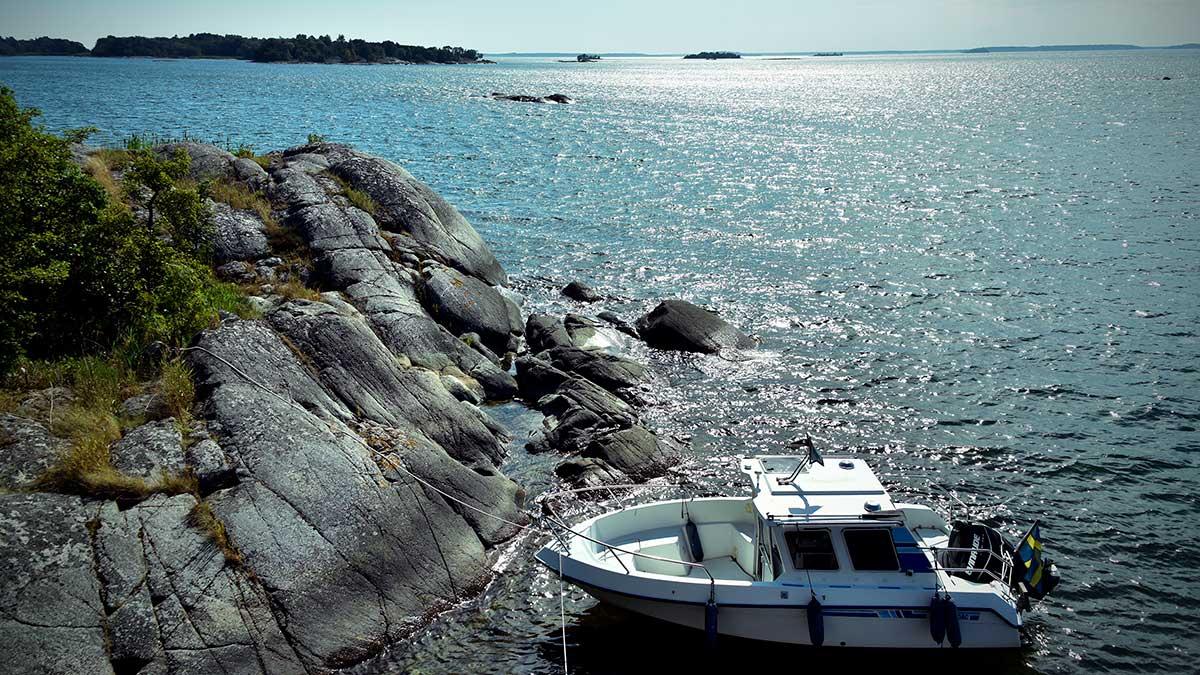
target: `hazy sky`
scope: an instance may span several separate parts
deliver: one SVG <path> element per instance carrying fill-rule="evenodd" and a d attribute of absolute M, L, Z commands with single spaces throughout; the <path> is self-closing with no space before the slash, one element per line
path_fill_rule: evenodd
<path fill-rule="evenodd" d="M 215 0 L 182 2 L 178 0 L 0 0 L 0 34 L 25 38 L 46 35 L 78 40 L 89 47 L 103 35 L 167 35 L 208 32 L 263 36 L 290 36 L 298 33 L 327 34 L 428 45 L 456 45 L 488 51 L 614 51 L 677 52 L 713 49 L 752 51 L 859 50 L 961 48 L 989 45 L 1065 43 L 1128 43 L 1158 45 L 1200 41 L 1200 0 L 591 0 L 506 2 L 502 0 L 448 0 L 418 3 L 408 0 Z"/>

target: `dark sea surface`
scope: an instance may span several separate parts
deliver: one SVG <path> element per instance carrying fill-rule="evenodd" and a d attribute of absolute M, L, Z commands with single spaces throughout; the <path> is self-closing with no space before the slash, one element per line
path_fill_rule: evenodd
<path fill-rule="evenodd" d="M 260 151 L 298 145 L 313 131 L 398 161 L 461 208 L 495 250 L 531 311 L 580 311 L 556 290 L 578 277 L 613 297 L 602 305 L 632 319 L 667 296 L 707 305 L 763 341 L 756 351 L 719 358 L 659 353 L 628 345 L 669 382 L 648 417 L 661 432 L 692 440 L 695 458 L 684 469 L 714 492 L 741 493 L 734 455 L 775 451 L 806 431 L 826 450 L 866 456 L 896 497 L 962 510 L 945 490 L 1015 537 L 1040 518 L 1048 550 L 1065 578 L 1058 592 L 1026 616 L 1022 651 L 986 656 L 964 652 L 917 657 L 924 668 L 1013 672 L 1195 672 L 1200 653 L 1200 376 L 1200 52 L 1168 52 L 858 57 L 734 62 L 630 59 L 578 65 L 515 58 L 490 67 L 266 65 L 239 62 L 28 58 L 0 58 L 0 80 L 55 129 L 95 124 L 104 143 L 143 131 L 251 144 Z M 481 600 L 443 616 L 431 627 L 358 671 L 562 673 L 558 582 L 527 559 L 537 540 L 506 550 L 505 570 Z M 728 640 L 706 655 L 700 634 L 632 617 L 569 589 L 566 599 L 568 654 L 572 673 L 725 672 L 748 668 L 904 667 L 903 656 L 791 649 Z M 535 493 L 551 485 L 552 458 L 528 458 L 516 444 L 507 470 Z M 572 95 L 574 105 L 533 105 L 489 100 L 488 92 Z M 538 417 L 511 404 L 494 411 L 520 431 L 538 423 Z"/>

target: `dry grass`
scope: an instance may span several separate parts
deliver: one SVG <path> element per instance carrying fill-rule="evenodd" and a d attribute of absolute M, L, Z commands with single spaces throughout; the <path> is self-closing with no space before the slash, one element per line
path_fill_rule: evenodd
<path fill-rule="evenodd" d="M 84 165 L 84 171 L 103 187 L 110 198 L 110 202 L 123 203 L 124 193 L 120 185 L 114 176 L 108 164 L 97 155 L 88 157 Z"/>
<path fill-rule="evenodd" d="M 243 563 L 242 555 L 230 542 L 226 529 L 223 523 L 213 512 L 207 501 L 199 500 L 188 515 L 188 524 L 204 533 L 223 555 L 230 566 L 237 567 Z"/>
<path fill-rule="evenodd" d="M 85 414 L 86 423 L 80 424 L 78 418 L 73 429 L 72 445 L 55 464 L 36 479 L 34 489 L 110 500 L 139 501 L 153 494 L 194 494 L 198 492 L 198 482 L 193 474 L 164 475 L 154 482 L 124 474 L 116 470 L 111 463 L 110 444 L 120 437 L 120 429 L 113 416 L 103 419 L 76 407 L 64 417 L 69 418 L 72 412 Z"/>
<path fill-rule="evenodd" d="M 378 205 L 374 202 L 372 198 L 362 191 L 356 189 L 343 179 L 337 176 L 333 176 L 341 188 L 342 193 L 352 205 L 374 216 L 375 216 L 378 210 Z"/>
<path fill-rule="evenodd" d="M 306 286 L 297 279 L 292 279 L 288 281 L 279 283 L 273 286 L 274 292 L 287 300 L 302 299 L 320 302 L 322 299 L 319 292 Z"/>
<path fill-rule="evenodd" d="M 108 170 L 121 170 L 128 164 L 132 157 L 132 153 L 128 149 L 106 148 L 101 148 L 92 153 L 92 158 L 98 159 Z"/>
<path fill-rule="evenodd" d="M 160 384 L 160 393 L 163 397 L 169 410 L 176 421 L 181 433 L 186 437 L 190 431 L 193 417 L 192 412 L 195 402 L 195 391 L 192 369 L 179 358 L 174 358 L 163 363 Z"/>
<path fill-rule="evenodd" d="M 269 228 L 275 221 L 272 213 L 270 204 L 264 196 L 249 189 L 243 185 L 225 180 L 221 180 L 208 184 L 207 193 L 209 197 L 216 201 L 223 202 L 236 209 L 254 212 Z"/>

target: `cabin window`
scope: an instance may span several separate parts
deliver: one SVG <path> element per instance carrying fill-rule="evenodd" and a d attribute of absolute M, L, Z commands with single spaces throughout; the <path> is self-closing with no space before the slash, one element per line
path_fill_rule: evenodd
<path fill-rule="evenodd" d="M 899 567 L 895 549 L 890 532 L 885 529 L 847 529 L 843 532 L 845 541 L 854 569 L 862 571 L 898 571 Z"/>
<path fill-rule="evenodd" d="M 819 529 L 800 529 L 785 533 L 785 538 L 792 557 L 793 567 L 798 570 L 838 570 L 837 558 L 833 548 L 829 530 Z"/>

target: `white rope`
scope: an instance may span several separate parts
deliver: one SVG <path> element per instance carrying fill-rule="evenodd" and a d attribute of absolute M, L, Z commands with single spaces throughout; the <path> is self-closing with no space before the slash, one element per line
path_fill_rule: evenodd
<path fill-rule="evenodd" d="M 563 666 L 565 675 L 569 675 L 568 657 L 566 633 L 565 606 L 562 567 L 562 559 L 566 551 L 564 551 L 556 557 L 558 557 L 559 590 L 560 608 L 560 618 L 562 642 L 563 654 Z"/>

